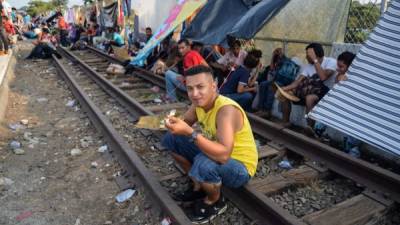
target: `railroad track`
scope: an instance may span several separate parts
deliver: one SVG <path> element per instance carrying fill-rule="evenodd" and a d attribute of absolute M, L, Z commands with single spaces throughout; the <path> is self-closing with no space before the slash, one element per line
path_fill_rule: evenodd
<path fill-rule="evenodd" d="M 364 224 L 368 221 L 374 221 L 400 201 L 400 176 L 371 164 L 351 157 L 330 147 L 256 116 L 248 114 L 254 132 L 261 142 L 259 149 L 260 166 L 256 175 L 250 183 L 241 189 L 233 190 L 224 188 L 223 193 L 234 205 L 232 213 L 242 213 L 242 223 L 247 224 Z M 140 116 L 157 114 L 173 109 L 184 110 L 189 102 L 174 104 L 160 104 L 153 101 L 157 94 L 150 90 L 154 85 L 164 88 L 164 79 L 139 68 L 133 76 L 109 76 L 104 72 L 110 62 L 119 63 L 119 61 L 90 47 L 89 50 L 72 52 L 62 49 L 58 50 L 65 56 L 63 60 L 54 59 L 58 68 L 93 123 L 106 137 L 111 147 L 126 169 L 125 178 L 136 176 L 149 192 L 150 196 L 158 203 L 162 211 L 173 219 L 176 224 L 190 224 L 187 211 L 184 207 L 180 207 L 169 195 L 178 186 L 184 185 L 188 182 L 174 165 L 172 160 L 159 144 L 161 133 L 133 128 L 133 124 Z M 325 207 L 315 207 L 307 212 L 296 213 L 295 206 L 309 201 L 304 198 L 292 202 L 292 207 L 281 203 L 290 190 L 300 187 L 308 188 L 316 184 L 326 187 L 331 180 L 332 174 L 339 174 L 338 182 L 344 183 L 343 192 L 347 189 L 354 190 L 341 198 L 340 203 L 332 202 Z M 275 163 L 286 151 L 293 152 L 304 157 L 299 159 L 294 168 L 288 171 L 283 171 L 277 168 Z M 272 167 L 272 171 L 264 171 Z M 353 181 L 349 183 L 347 177 Z"/>

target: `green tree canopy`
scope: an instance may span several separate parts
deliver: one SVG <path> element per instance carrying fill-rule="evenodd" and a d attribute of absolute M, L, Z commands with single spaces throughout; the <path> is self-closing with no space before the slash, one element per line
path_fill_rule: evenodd
<path fill-rule="evenodd" d="M 380 10 L 379 5 L 372 4 L 371 2 L 367 4 L 362 4 L 358 1 L 352 1 L 351 7 L 349 12 L 349 16 L 347 24 L 347 30 L 345 38 L 345 42 L 356 43 L 363 43 L 367 38 L 369 34 L 375 26 L 380 16 Z"/>
<path fill-rule="evenodd" d="M 84 0 L 84 3 L 85 5 L 90 4 L 94 2 L 94 0 Z"/>
<path fill-rule="evenodd" d="M 68 1 L 69 0 L 53 0 L 49 1 L 39 0 L 31 0 L 28 4 L 27 10 L 26 10 L 28 14 L 29 14 L 32 16 L 38 15 L 42 13 L 44 13 L 51 10 L 55 10 L 67 7 Z"/>

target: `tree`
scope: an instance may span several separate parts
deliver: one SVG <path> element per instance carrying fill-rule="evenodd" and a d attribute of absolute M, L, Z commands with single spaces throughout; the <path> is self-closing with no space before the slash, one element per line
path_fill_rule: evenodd
<path fill-rule="evenodd" d="M 32 16 L 38 15 L 42 13 L 49 12 L 47 11 L 55 10 L 67 7 L 68 1 L 69 0 L 52 0 L 48 2 L 43 0 L 31 0 L 28 4 L 27 10 L 26 10 L 28 14 L 29 14 Z"/>
<path fill-rule="evenodd" d="M 63 8 L 67 7 L 68 3 L 68 0 L 51 0 L 52 5 L 55 7 L 59 8 Z"/>
<path fill-rule="evenodd" d="M 84 0 L 84 5 L 90 4 L 94 2 L 94 0 Z"/>
<path fill-rule="evenodd" d="M 31 0 L 28 4 L 27 10 L 26 10 L 28 14 L 32 15 L 30 16 L 35 16 L 45 12 L 48 11 L 52 10 L 53 6 L 51 3 L 43 1 L 44 0 Z"/>
<path fill-rule="evenodd" d="M 356 43 L 363 43 L 367 38 L 369 34 L 375 26 L 380 16 L 380 10 L 379 5 L 372 4 L 371 2 L 367 4 L 362 4 L 358 1 L 353 1 L 350 9 L 345 38 L 345 42 Z"/>

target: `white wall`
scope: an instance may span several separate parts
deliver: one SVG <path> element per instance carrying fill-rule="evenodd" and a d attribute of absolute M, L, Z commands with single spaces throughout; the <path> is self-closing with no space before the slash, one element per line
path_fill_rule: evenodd
<path fill-rule="evenodd" d="M 168 16 L 170 12 L 176 4 L 178 0 L 132 0 L 132 8 L 139 17 L 139 32 L 144 33 L 146 27 L 151 27 L 154 33 Z"/>

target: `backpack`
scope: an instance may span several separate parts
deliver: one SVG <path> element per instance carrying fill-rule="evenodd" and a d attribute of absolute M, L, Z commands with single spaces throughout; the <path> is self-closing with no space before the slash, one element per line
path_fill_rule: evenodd
<path fill-rule="evenodd" d="M 299 71 L 300 67 L 290 59 L 286 57 L 284 57 L 281 61 L 278 66 L 278 70 L 276 72 L 275 77 L 275 81 L 278 85 L 283 86 L 289 85 L 291 83 L 295 80 Z"/>

